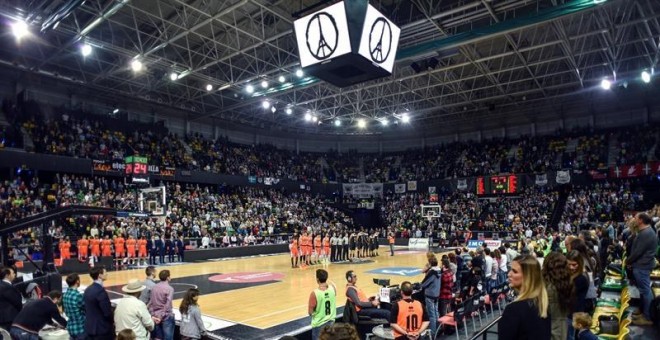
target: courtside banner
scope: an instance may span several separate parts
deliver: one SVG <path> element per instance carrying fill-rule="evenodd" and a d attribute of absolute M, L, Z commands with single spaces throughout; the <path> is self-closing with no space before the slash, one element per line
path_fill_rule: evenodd
<path fill-rule="evenodd" d="M 484 242 L 483 240 L 468 240 L 467 247 L 469 249 L 476 249 L 481 246 Z"/>
<path fill-rule="evenodd" d="M 429 249 L 430 241 L 429 243 L 429 238 L 410 238 L 408 247 L 411 249 L 425 249 L 425 250 Z"/>

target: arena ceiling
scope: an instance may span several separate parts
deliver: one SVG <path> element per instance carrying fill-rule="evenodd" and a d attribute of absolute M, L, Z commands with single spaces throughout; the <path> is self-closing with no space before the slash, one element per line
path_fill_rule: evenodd
<path fill-rule="evenodd" d="M 392 76 L 342 89 L 336 88 L 314 78 L 295 76 L 299 63 L 292 24 L 297 16 L 320 0 L 98 0 L 56 0 L 46 1 L 5 0 L 0 3 L 0 12 L 6 28 L 0 37 L 0 64 L 63 79 L 95 90 L 109 102 L 120 105 L 129 97 L 182 109 L 190 121 L 206 122 L 211 118 L 232 121 L 238 124 L 294 132 L 354 134 L 396 131 L 404 113 L 410 114 L 412 127 L 430 130 L 437 126 L 528 114 L 531 108 L 551 107 L 559 102 L 589 95 L 605 77 L 626 84 L 638 81 L 640 72 L 656 68 L 660 57 L 660 2 L 655 0 L 442 0 L 384 0 L 370 2 L 402 28 L 398 57 Z M 18 41 L 11 35 L 10 24 L 19 18 L 29 24 L 32 35 Z M 138 58 L 145 66 L 141 72 L 132 72 L 130 64 Z M 93 47 L 92 54 L 83 58 L 79 48 L 85 43 Z M 304 116 L 308 113 L 319 118 L 317 122 L 305 121 Z M 355 126 L 363 118 L 369 126 L 363 130 Z M 255 86 L 255 93 L 246 93 L 247 84 Z M 266 98 L 276 111 L 261 105 Z M 264 91 L 260 85 L 265 79 L 270 88 Z M 175 81 L 169 79 L 172 73 L 179 75 Z M 322 1 L 324 6 L 338 1 Z"/>

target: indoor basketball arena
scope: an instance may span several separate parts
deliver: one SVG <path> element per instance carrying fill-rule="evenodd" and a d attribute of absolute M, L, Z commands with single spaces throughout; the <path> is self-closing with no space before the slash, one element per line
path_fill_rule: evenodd
<path fill-rule="evenodd" d="M 660 75 L 660 1 L 651 0 L 1 0 L 0 11 L 0 334 L 3 340 L 65 340 L 386 339 L 617 340 L 660 339 Z"/>

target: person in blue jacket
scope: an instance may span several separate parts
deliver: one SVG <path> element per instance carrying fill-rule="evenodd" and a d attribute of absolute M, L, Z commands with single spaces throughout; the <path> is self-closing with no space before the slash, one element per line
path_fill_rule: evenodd
<path fill-rule="evenodd" d="M 167 251 L 168 257 L 168 261 L 169 263 L 173 263 L 174 262 L 175 248 L 175 244 L 171 237 L 172 236 L 170 236 L 165 239 L 165 247 Z"/>
<path fill-rule="evenodd" d="M 156 251 L 158 252 L 159 256 L 159 264 L 163 264 L 165 261 L 165 244 L 162 237 L 157 235 L 156 237 L 155 244 Z"/>
<path fill-rule="evenodd" d="M 184 260 L 184 251 L 185 249 L 184 242 L 182 234 L 176 241 L 176 245 L 178 261 L 181 262 L 185 261 Z"/>

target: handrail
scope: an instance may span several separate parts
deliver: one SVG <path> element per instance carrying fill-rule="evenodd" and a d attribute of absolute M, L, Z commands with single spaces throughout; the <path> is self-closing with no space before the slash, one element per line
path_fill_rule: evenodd
<path fill-rule="evenodd" d="M 483 340 L 486 340 L 488 334 L 498 334 L 498 332 L 496 331 L 489 332 L 488 330 L 498 323 L 500 320 L 502 316 L 500 315 L 488 324 L 473 336 L 470 340 L 478 340 L 479 337 L 482 337 Z"/>

